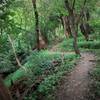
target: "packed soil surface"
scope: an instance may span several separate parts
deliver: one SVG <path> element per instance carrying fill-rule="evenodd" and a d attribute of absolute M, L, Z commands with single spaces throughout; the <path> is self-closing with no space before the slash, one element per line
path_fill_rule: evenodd
<path fill-rule="evenodd" d="M 90 53 L 84 53 L 80 54 L 82 55 L 80 59 L 77 63 L 75 69 L 73 69 L 73 70 L 69 75 L 65 75 L 64 78 L 58 86 L 56 91 L 56 95 L 55 100 L 90 100 L 89 97 L 89 92 L 90 78 L 89 73 L 93 68 L 95 65 L 94 60 L 95 62 L 95 58 L 94 54 Z"/>

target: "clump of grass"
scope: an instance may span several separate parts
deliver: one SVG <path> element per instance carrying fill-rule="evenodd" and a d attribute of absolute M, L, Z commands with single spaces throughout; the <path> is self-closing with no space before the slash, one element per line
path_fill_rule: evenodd
<path fill-rule="evenodd" d="M 78 45 L 80 48 L 84 48 L 93 49 L 99 49 L 100 47 L 100 41 L 86 41 L 82 42 L 84 41 L 80 42 L 79 41 Z"/>
<path fill-rule="evenodd" d="M 95 53 L 96 57 L 96 66 L 92 72 L 91 73 L 91 78 L 93 81 L 91 87 L 91 91 L 92 97 L 91 98 L 96 100 L 99 96 L 100 98 L 100 49 L 97 50 L 97 49 L 93 51 Z"/>

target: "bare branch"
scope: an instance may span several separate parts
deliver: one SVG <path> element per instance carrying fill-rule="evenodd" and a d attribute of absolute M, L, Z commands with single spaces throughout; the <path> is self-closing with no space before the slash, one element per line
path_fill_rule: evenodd
<path fill-rule="evenodd" d="M 10 35 L 8 33 L 8 37 L 9 41 L 11 44 L 14 54 L 16 61 L 19 67 L 23 67 L 22 66 L 17 56 L 16 51 L 14 47 L 14 45 Z"/>

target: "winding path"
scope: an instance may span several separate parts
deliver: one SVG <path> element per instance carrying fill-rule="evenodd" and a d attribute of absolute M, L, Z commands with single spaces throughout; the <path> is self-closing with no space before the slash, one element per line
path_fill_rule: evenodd
<path fill-rule="evenodd" d="M 61 82 L 61 83 L 57 89 L 56 94 L 56 99 L 54 100 L 90 100 L 88 99 L 89 93 L 88 95 L 89 91 L 89 84 L 90 80 L 89 75 L 89 71 L 91 71 L 92 70 L 94 66 L 94 62 L 92 62 L 96 59 L 95 58 L 94 54 L 90 53 L 83 53 L 81 54 L 82 56 L 80 60 L 79 60 L 75 68 L 67 77 L 65 75 L 64 78 L 63 82 Z"/>

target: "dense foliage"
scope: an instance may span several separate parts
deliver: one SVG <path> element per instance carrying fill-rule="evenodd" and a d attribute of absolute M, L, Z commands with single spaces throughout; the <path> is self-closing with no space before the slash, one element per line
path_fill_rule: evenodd
<path fill-rule="evenodd" d="M 91 90 L 94 94 L 92 98 L 99 97 L 100 95 L 100 70 L 99 66 L 100 54 L 100 17 L 99 19 L 100 13 L 100 4 L 99 0 L 0 0 L 0 75 L 3 79 L 5 84 L 9 89 L 14 100 L 18 100 L 22 99 L 27 100 L 42 100 L 41 98 L 50 100 L 53 98 L 52 93 L 55 89 L 60 80 L 64 74 L 70 72 L 74 67 L 78 58 L 79 60 L 80 51 L 92 51 L 96 53 L 97 57 L 97 68 L 91 73 L 92 79 L 94 79 L 93 87 Z"/>

